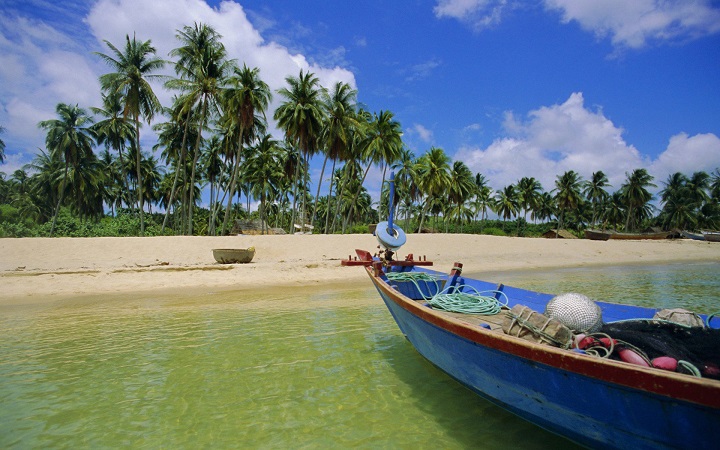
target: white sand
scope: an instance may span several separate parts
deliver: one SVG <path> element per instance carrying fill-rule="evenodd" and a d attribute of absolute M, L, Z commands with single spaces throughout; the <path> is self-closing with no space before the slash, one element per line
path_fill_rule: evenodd
<path fill-rule="evenodd" d="M 255 288 L 270 285 L 311 285 L 323 283 L 363 283 L 366 276 L 361 267 L 342 267 L 339 261 L 355 255 L 355 248 L 376 252 L 377 242 L 370 234 L 352 235 L 290 235 L 211 237 L 86 238 L 36 238 L 0 239 L 0 303 L 7 304 L 49 301 L 70 296 L 136 292 L 156 290 L 213 290 Z M 636 264 L 652 264 L 691 261 L 720 261 L 720 243 L 685 240 L 639 241 L 603 241 L 499 237 L 456 234 L 408 235 L 408 243 L 398 252 L 401 258 L 410 253 L 434 261 L 436 270 L 449 271 L 455 261 L 464 263 L 466 273 L 543 268 Z M 256 247 L 255 259 L 249 264 L 222 265 L 214 262 L 212 248 L 243 248 Z"/>

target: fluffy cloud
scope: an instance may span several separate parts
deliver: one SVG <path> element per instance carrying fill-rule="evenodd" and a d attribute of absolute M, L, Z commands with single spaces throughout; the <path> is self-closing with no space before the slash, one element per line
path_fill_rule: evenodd
<path fill-rule="evenodd" d="M 720 168 L 720 138 L 712 133 L 689 136 L 685 133 L 680 133 L 670 138 L 667 148 L 650 166 L 649 172 L 655 176 L 658 181 L 664 181 L 670 173 L 680 172 L 689 176 L 696 171 L 705 171 L 709 173 Z"/>
<path fill-rule="evenodd" d="M 465 147 L 456 152 L 455 159 L 464 161 L 473 171 L 485 175 L 493 188 L 499 189 L 526 176 L 538 179 L 546 190 L 551 190 L 558 175 L 573 169 L 586 179 L 599 169 L 604 172 L 615 189 L 625 181 L 627 172 L 646 166 L 657 181 L 665 180 L 668 174 L 678 171 L 688 174 L 697 170 L 711 171 L 720 165 L 720 139 L 713 134 L 705 134 L 689 137 L 684 133 L 672 137 L 666 150 L 656 160 L 651 161 L 623 139 L 623 129 L 618 127 L 600 111 L 592 111 L 585 107 L 582 93 L 573 93 L 564 103 L 540 108 L 529 113 L 526 121 L 519 120 L 511 113 L 506 113 L 505 130 L 509 136 L 497 139 L 486 148 Z"/>
<path fill-rule="evenodd" d="M 562 21 L 566 23 L 573 21 L 578 22 L 583 29 L 590 31 L 601 37 L 609 36 L 615 46 L 638 48 L 642 47 L 652 40 L 667 40 L 679 38 L 691 38 L 720 32 L 720 10 L 713 8 L 708 1 L 698 1 L 676 0 L 672 1 L 650 0 L 616 0 L 604 1 L 544 0 L 548 9 L 561 11 Z"/>

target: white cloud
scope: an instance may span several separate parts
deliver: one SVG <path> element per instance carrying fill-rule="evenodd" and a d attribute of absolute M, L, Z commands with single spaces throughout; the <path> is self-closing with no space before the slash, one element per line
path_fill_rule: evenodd
<path fill-rule="evenodd" d="M 585 179 L 589 179 L 594 171 L 602 170 L 608 177 L 614 191 L 626 180 L 626 173 L 645 166 L 656 181 L 662 181 L 671 173 L 679 171 L 688 174 L 701 170 L 709 172 L 720 166 L 720 140 L 715 134 L 700 134 L 692 136 L 682 133 L 672 137 L 666 150 L 653 160 L 643 155 L 633 146 L 623 139 L 623 129 L 617 126 L 600 111 L 593 111 L 585 107 L 582 93 L 573 93 L 563 104 L 541 107 L 527 114 L 527 121 L 518 120 L 513 113 L 507 113 L 505 119 L 505 129 L 512 137 L 498 138 L 486 148 L 467 146 L 460 149 L 455 155 L 455 159 L 464 161 L 473 171 L 485 175 L 493 188 L 500 189 L 525 177 L 533 177 L 540 181 L 546 191 L 553 189 L 557 176 L 569 170 L 575 170 Z"/>
<path fill-rule="evenodd" d="M 441 18 L 447 17 L 457 19 L 469 25 L 477 31 L 479 31 L 493 25 L 498 24 L 501 20 L 503 11 L 508 5 L 507 0 L 439 0 L 433 10 L 436 17 Z"/>
<path fill-rule="evenodd" d="M 610 36 L 612 43 L 617 46 L 633 48 L 640 48 L 654 40 L 664 41 L 665 40 L 693 38 L 720 32 L 720 10 L 713 8 L 709 1 L 667 0 L 617 0 L 595 1 L 561 0 L 545 0 L 546 8 L 553 10 L 560 10 L 564 24 L 575 20 L 584 29 L 602 37 Z"/>
<path fill-rule="evenodd" d="M 689 136 L 684 132 L 671 137 L 666 149 L 652 164 L 648 170 L 658 181 L 664 181 L 671 173 L 680 172 L 689 176 L 698 171 L 703 171 L 710 173 L 720 167 L 720 138 L 712 133 Z"/>
<path fill-rule="evenodd" d="M 431 143 L 433 140 L 433 131 L 428 129 L 420 124 L 415 124 L 410 128 L 405 131 L 410 135 L 415 135 L 419 137 L 421 141 L 427 143 Z"/>

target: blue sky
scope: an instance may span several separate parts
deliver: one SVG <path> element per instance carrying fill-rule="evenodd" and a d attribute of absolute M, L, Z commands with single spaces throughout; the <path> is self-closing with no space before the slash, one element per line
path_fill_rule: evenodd
<path fill-rule="evenodd" d="M 107 52 L 103 39 L 121 46 L 126 34 L 136 33 L 138 39 L 151 39 L 162 58 L 176 45 L 175 30 L 196 21 L 208 23 L 220 33 L 231 57 L 258 68 L 273 90 L 283 87 L 286 75 L 298 76 L 300 69 L 314 71 L 326 87 L 340 79 L 357 88 L 359 101 L 370 111 L 391 110 L 402 126 L 404 142 L 419 156 L 433 146 L 443 148 L 451 158 L 464 161 L 473 171 L 484 175 L 497 190 L 525 176 L 535 177 L 550 191 L 558 174 L 574 169 L 586 179 L 600 169 L 608 175 L 614 190 L 622 184 L 626 173 L 641 167 L 648 169 L 660 189 L 671 172 L 713 171 L 720 167 L 720 1 L 580 0 L 298 1 L 109 0 L 89 1 L 4 0 L 0 7 L 0 125 L 5 127 L 6 162 L 0 169 L 8 175 L 30 161 L 45 142 L 37 122 L 55 117 L 54 108 L 59 101 L 87 108 L 100 105 L 98 76 L 109 70 L 92 52 Z M 374 169 L 365 185 L 375 197 L 379 189 L 381 173 Z M 143 148 L 149 152 L 155 140 L 148 127 L 144 127 Z M 171 92 L 156 89 L 163 103 L 169 106 Z M 313 180 L 317 180 L 322 159 L 313 160 Z M 276 94 L 272 108 L 282 101 Z"/>

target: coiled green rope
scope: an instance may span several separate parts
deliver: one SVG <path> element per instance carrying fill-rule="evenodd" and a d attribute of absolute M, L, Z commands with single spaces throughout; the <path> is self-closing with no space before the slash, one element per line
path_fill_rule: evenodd
<path fill-rule="evenodd" d="M 503 306 L 508 304 L 508 298 L 503 292 L 494 290 L 480 291 L 469 285 L 449 286 L 432 296 L 425 296 L 418 283 L 420 281 L 435 283 L 436 288 L 433 292 L 439 291 L 438 278 L 422 272 L 391 272 L 386 275 L 390 281 L 403 282 L 412 282 L 430 306 L 444 311 L 478 315 L 492 315 L 499 314 Z M 503 304 L 495 296 L 499 294 L 505 299 Z M 462 292 L 462 290 L 469 290 L 469 292 Z M 494 295 L 483 295 L 490 293 Z"/>

